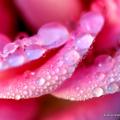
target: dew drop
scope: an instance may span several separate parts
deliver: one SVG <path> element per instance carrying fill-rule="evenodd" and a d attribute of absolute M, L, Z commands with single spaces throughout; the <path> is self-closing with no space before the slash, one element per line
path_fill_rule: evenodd
<path fill-rule="evenodd" d="M 55 73 L 59 73 L 60 71 L 60 69 L 59 68 L 55 68 Z"/>
<path fill-rule="evenodd" d="M 49 73 L 47 76 L 46 74 L 46 79 L 49 80 L 51 79 L 51 75 Z"/>
<path fill-rule="evenodd" d="M 100 72 L 106 72 L 110 71 L 113 67 L 114 63 L 115 62 L 111 56 L 105 55 L 102 55 L 98 56 L 95 60 L 95 65 L 97 66 L 97 70 Z"/>
<path fill-rule="evenodd" d="M 89 34 L 86 34 L 82 36 L 76 38 L 75 44 L 76 50 L 77 48 L 80 52 L 80 50 L 84 50 L 84 51 L 90 47 L 93 42 L 94 38 L 93 36 Z"/>
<path fill-rule="evenodd" d="M 57 66 L 60 67 L 65 63 L 61 60 L 57 62 Z"/>
<path fill-rule="evenodd" d="M 46 49 L 44 49 L 37 45 L 30 45 L 32 46 L 27 46 L 25 49 L 25 56 L 30 60 L 34 60 L 40 58 L 46 51 Z"/>
<path fill-rule="evenodd" d="M 15 100 L 20 100 L 21 99 L 21 95 L 17 94 L 16 96 L 15 94 Z"/>
<path fill-rule="evenodd" d="M 45 81 L 45 79 L 43 78 L 39 78 L 41 79 L 37 80 L 38 85 L 40 86 L 44 85 Z"/>
<path fill-rule="evenodd" d="M 105 74 L 103 73 L 96 73 L 95 78 L 95 80 L 100 81 L 104 79 L 105 78 Z"/>
<path fill-rule="evenodd" d="M 69 33 L 67 29 L 62 25 L 57 23 L 49 23 L 47 24 L 42 26 L 38 32 L 38 37 L 39 35 L 40 42 L 42 46 L 47 46 L 48 48 L 52 48 L 60 46 L 66 43 L 69 38 Z"/>
<path fill-rule="evenodd" d="M 67 74 L 67 70 L 65 68 L 61 68 L 61 71 L 60 71 L 62 75 L 63 75 Z"/>
<path fill-rule="evenodd" d="M 0 64 L 0 70 L 4 70 L 8 68 L 9 68 L 9 66 L 5 61 L 1 61 Z"/>
<path fill-rule="evenodd" d="M 119 87 L 117 83 L 113 82 L 114 83 L 109 84 L 107 88 L 107 92 L 110 93 L 114 93 L 119 91 Z"/>
<path fill-rule="evenodd" d="M 64 57 L 65 63 L 66 64 L 73 65 L 77 64 L 80 58 L 80 57 L 79 53 L 75 50 L 71 50 L 67 52 Z"/>
<path fill-rule="evenodd" d="M 54 75 L 53 78 L 54 81 L 57 81 L 59 79 L 57 75 Z"/>
<path fill-rule="evenodd" d="M 27 96 L 28 94 L 28 92 L 27 91 L 23 91 L 23 95 Z"/>
<path fill-rule="evenodd" d="M 17 54 L 13 54 L 7 57 L 7 62 L 10 66 L 14 67 L 22 65 L 25 61 L 25 59 L 23 55 Z"/>
<path fill-rule="evenodd" d="M 46 79 L 50 79 L 51 77 L 51 76 L 50 72 L 46 71 L 45 72 L 45 77 Z"/>
<path fill-rule="evenodd" d="M 75 101 L 75 98 L 72 96 L 67 96 L 67 99 L 73 101 Z"/>
<path fill-rule="evenodd" d="M 90 33 L 96 35 L 99 31 L 100 33 L 101 28 L 102 28 L 104 23 L 104 19 L 102 15 L 98 13 L 94 12 L 89 12 L 85 14 L 81 17 L 80 24 L 80 28 L 85 32 Z"/>
<path fill-rule="evenodd" d="M 104 93 L 103 89 L 100 87 L 96 87 L 93 91 L 93 93 L 95 97 L 99 97 L 103 95 Z"/>
<path fill-rule="evenodd" d="M 6 56 L 10 53 L 11 53 L 15 52 L 18 47 L 18 45 L 14 43 L 9 43 L 6 45 L 5 46 L 3 49 L 3 54 L 7 55 Z"/>

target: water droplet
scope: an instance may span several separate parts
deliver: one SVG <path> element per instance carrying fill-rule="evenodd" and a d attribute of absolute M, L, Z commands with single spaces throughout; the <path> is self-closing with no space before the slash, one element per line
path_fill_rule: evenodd
<path fill-rule="evenodd" d="M 4 70 L 8 68 L 9 68 L 9 66 L 5 61 L 1 61 L 0 64 L 0 70 Z"/>
<path fill-rule="evenodd" d="M 44 78 L 39 78 L 41 79 L 37 80 L 38 85 L 42 86 L 43 84 L 44 86 L 45 80 Z"/>
<path fill-rule="evenodd" d="M 33 72 L 29 73 L 33 76 L 35 75 L 35 72 Z"/>
<path fill-rule="evenodd" d="M 18 47 L 18 45 L 14 43 L 9 43 L 6 45 L 5 46 L 3 50 L 3 54 L 7 55 L 6 56 L 10 53 L 11 53 L 15 52 Z"/>
<path fill-rule="evenodd" d="M 15 100 L 20 100 L 21 99 L 21 95 L 17 94 L 16 96 L 15 94 Z"/>
<path fill-rule="evenodd" d="M 109 84 L 107 88 L 107 92 L 110 93 L 114 93 L 119 91 L 119 87 L 118 84 L 113 82 L 114 83 Z"/>
<path fill-rule="evenodd" d="M 59 73 L 60 71 L 60 69 L 59 68 L 55 68 L 55 73 Z"/>
<path fill-rule="evenodd" d="M 80 58 L 80 57 L 79 53 L 75 50 L 71 50 L 67 52 L 64 57 L 65 63 L 65 64 L 74 65 L 78 63 Z"/>
<path fill-rule="evenodd" d="M 105 78 L 105 74 L 103 73 L 96 73 L 95 78 L 95 80 L 100 81 L 104 79 Z"/>
<path fill-rule="evenodd" d="M 99 97 L 103 95 L 104 93 L 103 89 L 100 87 L 96 87 L 93 91 L 93 93 L 95 97 Z"/>
<path fill-rule="evenodd" d="M 61 60 L 57 62 L 57 66 L 60 67 L 65 63 Z"/>
<path fill-rule="evenodd" d="M 80 50 L 85 50 L 85 52 L 87 48 L 88 49 L 91 45 L 93 43 L 94 37 L 93 36 L 89 34 L 86 34 L 82 36 L 76 38 L 75 44 L 76 50 L 77 48 L 80 52 Z"/>
<path fill-rule="evenodd" d="M 53 78 L 54 81 L 57 81 L 59 79 L 57 75 L 54 75 Z"/>
<path fill-rule="evenodd" d="M 98 56 L 95 60 L 95 65 L 97 66 L 97 70 L 100 72 L 106 72 L 110 71 L 113 67 L 114 63 L 115 62 L 111 56 L 105 55 L 102 55 Z"/>
<path fill-rule="evenodd" d="M 73 66 L 69 67 L 70 68 L 66 71 L 70 74 L 72 74 L 75 70 L 75 66 Z"/>
<path fill-rule="evenodd" d="M 23 91 L 23 95 L 27 96 L 28 94 L 28 92 L 27 91 Z"/>
<path fill-rule="evenodd" d="M 6 60 L 7 60 L 7 62 L 10 66 L 14 66 L 13 67 L 22 65 L 25 61 L 25 60 L 24 56 L 19 54 L 20 55 L 16 54 L 11 54 L 13 55 L 9 55 Z"/>
<path fill-rule="evenodd" d="M 67 70 L 65 68 L 61 68 L 61 74 L 63 75 L 67 74 Z"/>
<path fill-rule="evenodd" d="M 76 98 L 72 97 L 67 98 L 72 101 L 75 101 L 75 99 Z"/>
<path fill-rule="evenodd" d="M 89 12 L 85 14 L 81 17 L 80 22 L 80 26 L 79 27 L 85 32 L 90 33 L 96 35 L 99 31 L 100 33 L 101 28 L 102 28 L 104 23 L 104 19 L 102 15 L 99 13 L 93 12 Z"/>
<path fill-rule="evenodd" d="M 34 60 L 40 58 L 46 51 L 46 49 L 44 49 L 37 45 L 30 45 L 32 46 L 27 46 L 25 49 L 25 56 L 30 60 Z"/>
<path fill-rule="evenodd" d="M 47 24 L 42 26 L 38 32 L 38 37 L 39 35 L 41 45 L 43 46 L 47 46 L 49 48 L 54 48 L 62 45 L 67 42 L 67 41 L 69 37 L 69 33 L 67 29 L 62 25 L 57 23 L 49 23 Z"/>

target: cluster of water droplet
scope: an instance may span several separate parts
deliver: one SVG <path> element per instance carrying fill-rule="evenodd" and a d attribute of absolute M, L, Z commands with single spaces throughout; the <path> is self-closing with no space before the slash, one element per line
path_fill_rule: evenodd
<path fill-rule="evenodd" d="M 14 91 L 14 95 L 11 96 L 12 92 L 10 93 L 9 91 L 9 95 L 10 96 L 6 95 L 7 98 L 19 99 L 23 98 L 36 97 L 46 93 L 48 93 L 52 91 L 58 87 L 62 82 L 71 77 L 77 66 L 77 65 L 82 58 L 85 53 L 84 54 L 80 52 L 83 48 L 84 49 L 88 50 L 90 45 L 90 43 L 87 44 L 89 44 L 88 48 L 81 47 L 80 45 L 76 44 L 77 40 L 78 39 L 71 39 L 64 47 L 64 49 L 60 49 L 62 50 L 56 55 L 41 68 L 38 68 L 34 73 L 32 72 L 27 72 L 23 75 L 23 79 L 21 75 L 20 80 L 21 78 L 24 80 L 24 84 L 25 84 L 23 87 L 23 83 L 21 83 L 21 87 L 19 82 L 18 85 Z M 22 89 L 25 87 L 24 86 L 26 86 L 27 89 L 26 90 Z M 85 38 L 88 40 L 89 40 L 89 37 Z M 33 56 L 34 57 L 36 57 L 35 53 Z M 29 59 L 31 59 L 29 55 L 28 54 Z M 32 89 L 33 87 L 34 85 L 34 89 Z M 23 51 L 24 53 L 26 52 L 24 51 Z M 29 48 L 31 47 L 30 45 Z M 8 90 L 11 91 L 13 90 Z M 80 38 L 79 39 L 80 41 Z M 91 39 L 90 40 L 91 42 Z M 92 45 L 92 42 L 91 43 Z M 35 48 L 34 49 L 35 51 Z"/>
<path fill-rule="evenodd" d="M 19 66 L 23 64 L 32 60 L 38 59 L 39 58 L 43 56 L 47 50 L 58 47 L 64 44 L 68 41 L 69 37 L 69 33 L 67 29 L 62 25 L 57 23 L 49 23 L 40 28 L 40 31 L 39 29 L 38 34 L 28 38 L 24 38 L 20 40 L 21 39 L 16 40 L 15 42 L 6 44 L 4 48 L 3 47 L 3 52 L 1 54 L 0 66 L 0 70 L 7 69 L 7 68 Z"/>
<path fill-rule="evenodd" d="M 64 90 L 64 95 L 61 97 L 71 100 L 86 100 L 95 97 L 99 97 L 108 94 L 112 94 L 120 91 L 120 59 L 119 61 L 118 56 L 119 58 L 118 53 L 116 53 L 117 55 L 113 59 L 111 56 L 107 55 L 101 55 L 97 57 L 94 63 L 94 66 L 91 67 L 93 68 L 91 68 L 87 68 L 89 69 L 89 73 L 86 72 L 84 77 L 81 77 L 81 79 L 76 81 L 75 85 L 74 83 L 69 86 L 67 90 Z M 88 81 L 84 85 L 80 84 L 80 81 Z M 84 87 L 87 85 L 89 87 Z M 92 69 L 94 69 L 92 72 Z M 81 73 L 80 75 L 82 76 Z M 58 92 L 59 94 L 59 91 Z"/>
<path fill-rule="evenodd" d="M 22 75 L 20 76 L 19 80 L 14 80 L 16 83 L 12 86 L 11 84 L 11 89 L 5 91 L 8 94 L 4 94 L 2 98 L 12 98 L 18 100 L 22 98 L 26 98 L 35 97 L 48 93 L 52 92 L 54 90 L 64 81 L 71 77 L 77 66 L 80 61 L 86 53 L 90 47 L 97 33 L 94 31 L 90 32 L 90 27 L 86 33 L 84 30 L 84 34 L 80 35 L 79 34 L 75 35 L 71 34 L 71 36 L 70 37 L 69 33 L 66 28 L 62 26 L 55 23 L 53 23 L 44 26 L 40 28 L 37 35 L 34 36 L 29 38 L 30 39 L 25 38 L 21 41 L 19 40 L 13 43 L 7 44 L 4 48 L 3 52 L 4 58 L 6 58 L 3 63 L 0 65 L 3 70 L 3 64 L 13 66 L 17 66 L 22 64 L 28 61 L 36 59 L 42 56 L 47 50 L 58 47 L 66 43 L 67 41 L 67 43 L 61 51 L 53 57 L 44 65 L 40 68 L 37 69 L 33 72 L 26 72 Z M 87 98 L 87 94 L 83 96 L 83 100 Z M 99 92 L 99 96 L 103 92 Z M 74 100 L 73 96 L 72 98 L 71 96 L 71 100 Z M 23 79 L 24 83 L 20 80 Z M 2 59 L 1 57 L 1 61 L 3 61 Z M 0 97 L 2 96 L 0 93 Z M 80 92 L 83 93 L 85 92 Z"/>
<path fill-rule="evenodd" d="M 34 60 L 40 58 L 46 51 L 47 50 L 43 48 L 39 45 L 31 45 L 22 47 L 21 45 L 17 43 L 17 41 L 13 43 L 9 43 L 4 47 L 3 52 L 3 54 L 1 54 L 1 62 L 0 60 L 1 64 L 0 69 L 2 70 L 13 67 L 19 66 L 23 64 L 32 60 Z"/>

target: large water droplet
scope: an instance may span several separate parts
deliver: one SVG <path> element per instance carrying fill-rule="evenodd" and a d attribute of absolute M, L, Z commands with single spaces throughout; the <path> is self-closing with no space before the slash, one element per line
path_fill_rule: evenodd
<path fill-rule="evenodd" d="M 25 58 L 23 54 L 24 53 L 22 53 L 18 50 L 19 51 L 15 51 L 14 53 L 7 56 L 6 61 L 9 65 L 14 67 L 19 66 L 25 63 Z"/>
<path fill-rule="evenodd" d="M 34 60 L 39 58 L 45 53 L 46 49 L 39 47 L 41 46 L 35 45 L 30 45 L 32 46 L 27 46 L 25 49 L 25 56 L 30 60 Z"/>
<path fill-rule="evenodd" d="M 8 58 L 7 61 L 8 62 L 10 66 L 18 66 L 23 64 L 24 62 L 24 56 L 20 55 L 22 56 L 16 56 L 12 57 L 14 56 Z"/>
<path fill-rule="evenodd" d="M 89 48 L 93 42 L 94 38 L 93 36 L 89 34 L 86 34 L 82 36 L 76 38 L 75 45 L 75 47 L 79 50 L 85 50 Z"/>
<path fill-rule="evenodd" d="M 80 26 L 79 26 L 84 32 L 93 34 L 96 35 L 99 31 L 100 33 L 101 28 L 102 28 L 104 23 L 104 19 L 102 15 L 99 13 L 91 12 L 89 12 L 85 14 L 81 17 L 79 25 L 80 23 Z"/>
<path fill-rule="evenodd" d="M 47 46 L 49 48 L 59 47 L 60 46 L 67 42 L 67 41 L 69 38 L 69 33 L 67 29 L 62 25 L 57 23 L 49 23 L 45 25 L 44 25 L 39 29 L 38 34 L 38 35 L 40 39 L 40 44 L 43 46 Z"/>

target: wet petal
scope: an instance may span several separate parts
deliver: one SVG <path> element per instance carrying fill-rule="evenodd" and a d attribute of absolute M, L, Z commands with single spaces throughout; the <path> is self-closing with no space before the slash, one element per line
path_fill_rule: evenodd
<path fill-rule="evenodd" d="M 118 92 L 120 91 L 120 82 L 119 75 L 120 69 L 119 64 L 120 64 L 118 60 L 117 59 L 118 56 L 117 56 L 113 58 L 109 56 L 101 55 L 96 59 L 95 64 L 89 67 L 78 68 L 77 70 L 72 77 L 68 80 L 60 87 L 59 88 L 53 95 L 66 99 L 73 100 L 84 100 L 89 99 L 95 97 L 99 97 L 104 95 L 113 93 Z"/>

